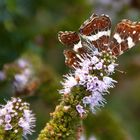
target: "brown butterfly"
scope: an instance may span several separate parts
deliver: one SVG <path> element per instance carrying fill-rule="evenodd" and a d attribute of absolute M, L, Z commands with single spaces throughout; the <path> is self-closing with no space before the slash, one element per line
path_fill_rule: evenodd
<path fill-rule="evenodd" d="M 80 56 L 81 58 L 83 54 L 85 54 L 90 50 L 88 49 L 94 50 L 95 48 L 99 51 L 107 50 L 109 49 L 112 53 L 114 56 L 118 56 L 122 54 L 125 51 L 133 47 L 140 39 L 140 22 L 134 22 L 125 19 L 118 23 L 112 36 L 111 35 L 111 21 L 108 15 L 99 15 L 93 14 L 90 18 L 83 23 L 80 28 L 78 33 L 74 31 L 63 31 L 65 32 L 60 31 L 58 34 L 58 38 L 61 43 L 69 47 L 67 48 L 69 49 L 64 50 L 64 54 L 66 59 L 65 63 L 71 68 L 74 68 L 79 66 Z"/>

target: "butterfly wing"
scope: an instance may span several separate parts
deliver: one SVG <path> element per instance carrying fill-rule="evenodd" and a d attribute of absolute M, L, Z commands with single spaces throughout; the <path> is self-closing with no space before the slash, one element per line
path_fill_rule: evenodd
<path fill-rule="evenodd" d="M 70 31 L 63 31 L 65 32 L 60 31 L 58 34 L 58 38 L 60 42 L 64 45 L 68 47 L 68 49 L 64 50 L 65 62 L 65 64 L 71 68 L 74 68 L 79 66 L 80 59 L 78 58 L 81 58 L 82 54 L 84 54 L 86 51 L 81 43 L 80 37 L 79 36 L 76 32 Z"/>
<path fill-rule="evenodd" d="M 140 39 L 140 22 L 133 22 L 129 20 L 123 20 L 119 23 L 118 23 L 113 34 L 113 36 L 111 40 L 110 46 L 110 50 L 111 49 L 113 54 L 116 56 L 123 54 L 123 52 L 124 52 L 129 49 L 133 47 Z"/>
<path fill-rule="evenodd" d="M 58 33 L 58 38 L 60 42 L 64 45 L 72 47 L 74 47 L 74 45 L 78 44 L 80 42 L 80 38 L 78 34 L 76 32 L 72 31 L 63 31 L 65 32 L 61 31 Z"/>
<path fill-rule="evenodd" d="M 79 67 L 80 66 L 79 63 L 80 63 L 82 58 L 81 57 L 80 55 L 71 50 L 64 50 L 65 62 L 66 65 L 73 69 Z"/>
<path fill-rule="evenodd" d="M 106 15 L 103 15 L 99 16 L 95 14 L 94 13 L 91 17 L 82 24 L 79 30 L 80 35 L 85 39 L 92 44 L 94 44 L 92 45 L 100 50 L 107 50 L 110 39 L 110 34 L 111 22 L 110 18 Z"/>

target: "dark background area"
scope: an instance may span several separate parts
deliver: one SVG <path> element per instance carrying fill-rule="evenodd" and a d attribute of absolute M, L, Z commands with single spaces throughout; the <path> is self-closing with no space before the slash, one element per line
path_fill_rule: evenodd
<path fill-rule="evenodd" d="M 17 71 L 16 61 L 22 58 L 26 59 L 31 64 L 34 75 L 29 83 L 33 83 L 35 78 L 38 82 L 29 90 L 22 91 L 20 95 L 24 97 L 26 101 L 31 102 L 31 107 L 37 118 L 36 132 L 28 139 L 32 140 L 35 139 L 40 131 L 49 119 L 49 113 L 53 111 L 55 107 L 59 102 L 60 96 L 57 90 L 61 88 L 59 83 L 62 79 L 62 75 L 68 72 L 68 68 L 65 66 L 63 52 L 64 46 L 60 44 L 57 37 L 57 33 L 61 30 L 63 31 L 68 30 L 77 31 L 82 23 L 93 13 L 102 14 L 108 14 L 112 20 L 112 31 L 116 24 L 123 19 L 129 19 L 133 21 L 140 21 L 140 0 L 58 0 L 0 0 L 0 69 L 7 77 L 0 81 L 0 102 L 4 104 L 4 99 L 8 100 L 12 96 L 14 96 L 16 91 L 13 87 L 14 76 L 20 71 Z M 111 90 L 109 95 L 105 96 L 108 102 L 105 107 L 98 111 L 96 115 L 90 115 L 84 122 L 85 129 L 84 131 L 86 139 L 93 136 L 98 140 L 140 140 L 140 64 L 140 43 L 135 47 L 119 57 L 118 62 L 120 66 L 118 69 L 125 71 L 126 75 L 118 72 L 113 76 L 118 82 L 113 90 Z M 31 96 L 26 96 L 22 95 L 25 93 Z"/>

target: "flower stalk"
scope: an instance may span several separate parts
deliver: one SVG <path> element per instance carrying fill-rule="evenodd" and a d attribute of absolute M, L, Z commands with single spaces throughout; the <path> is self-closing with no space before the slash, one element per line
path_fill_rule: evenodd
<path fill-rule="evenodd" d="M 104 106 L 105 100 L 103 96 L 109 93 L 109 89 L 114 87 L 114 83 L 118 82 L 114 80 L 110 77 L 114 72 L 117 65 L 115 62 L 116 59 L 109 50 L 107 51 L 101 51 L 103 52 L 94 51 L 91 53 L 87 53 L 80 56 L 79 57 L 78 67 L 74 67 L 74 70 L 68 74 L 64 76 L 64 80 L 61 83 L 63 87 L 59 92 L 62 96 L 62 98 L 60 104 L 56 107 L 55 112 L 51 114 L 51 118 L 50 122 L 47 123 L 46 126 L 41 132 L 38 138 L 38 140 L 59 140 L 59 139 L 63 140 L 67 139 L 74 140 L 77 138 L 76 133 L 80 124 L 81 120 L 87 116 L 89 111 L 93 113 L 95 113 L 98 108 Z"/>

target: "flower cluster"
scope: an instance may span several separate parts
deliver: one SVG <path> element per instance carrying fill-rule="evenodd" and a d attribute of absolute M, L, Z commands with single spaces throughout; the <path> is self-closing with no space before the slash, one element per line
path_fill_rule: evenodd
<path fill-rule="evenodd" d="M 114 73 L 115 67 L 118 65 L 115 63 L 116 57 L 115 58 L 110 51 L 105 51 L 99 52 L 97 50 L 82 56 L 79 62 L 79 66 L 74 69 L 73 73 L 65 75 L 65 78 L 63 83 L 62 81 L 63 88 L 64 89 L 60 90 L 60 93 L 66 94 L 70 93 L 72 88 L 75 86 L 83 86 L 85 89 L 89 94 L 84 96 L 83 98 L 76 107 L 76 109 L 79 113 L 82 116 L 85 112 L 86 114 L 85 108 L 88 107 L 89 107 L 92 112 L 94 113 L 98 107 L 103 106 L 106 101 L 105 100 L 103 97 L 106 93 L 109 93 L 108 89 L 114 87 L 114 83 L 118 82 L 114 80 L 109 76 L 112 75 Z"/>
<path fill-rule="evenodd" d="M 22 73 L 15 74 L 13 84 L 16 91 L 19 92 L 23 91 L 26 86 L 30 80 L 33 74 L 33 72 L 30 64 L 24 59 L 19 59 L 17 62 L 18 67 L 23 70 L 20 72 Z"/>
<path fill-rule="evenodd" d="M 21 132 L 24 137 L 26 137 L 27 134 L 32 134 L 33 131 L 34 133 L 33 129 L 35 126 L 35 122 L 36 120 L 33 113 L 32 112 L 29 108 L 29 104 L 25 102 L 21 101 L 23 100 L 19 98 L 11 98 L 11 100 L 6 102 L 8 103 L 5 105 L 1 105 L 0 110 L 0 129 L 7 131 L 5 133 L 9 131 L 16 134 L 16 133 Z"/>

